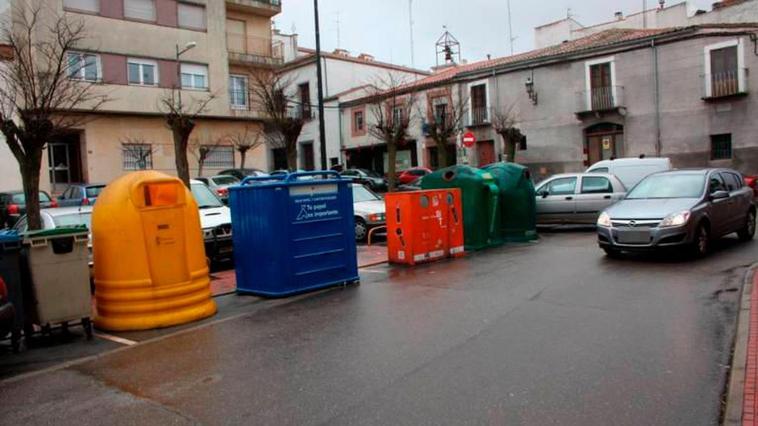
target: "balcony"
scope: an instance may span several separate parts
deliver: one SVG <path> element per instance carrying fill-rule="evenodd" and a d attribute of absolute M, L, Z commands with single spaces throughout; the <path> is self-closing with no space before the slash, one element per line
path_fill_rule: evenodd
<path fill-rule="evenodd" d="M 746 96 L 748 92 L 747 81 L 747 68 L 742 68 L 737 70 L 720 73 L 710 74 L 703 75 L 704 87 L 703 99 L 707 101 L 743 96 Z"/>
<path fill-rule="evenodd" d="M 251 65 L 267 67 L 274 67 L 282 65 L 283 61 L 282 53 L 282 49 L 276 49 L 273 41 L 269 38 L 249 36 L 245 36 L 240 34 L 227 33 L 227 48 L 230 63 L 237 65 Z"/>
<path fill-rule="evenodd" d="M 577 92 L 576 97 L 577 104 L 575 109 L 577 117 L 582 118 L 588 116 L 604 116 L 602 115 L 617 113 L 621 115 L 625 115 L 626 111 L 624 104 L 624 86 L 609 86 L 594 88 L 589 91 L 583 91 Z"/>
<path fill-rule="evenodd" d="M 281 0 L 226 0 L 226 4 L 230 10 L 234 10 L 242 12 L 251 13 L 261 16 L 268 17 L 272 17 L 280 13 L 281 13 Z"/>
<path fill-rule="evenodd" d="M 470 127 L 485 126 L 491 124 L 491 117 L 490 110 L 485 107 L 472 107 L 468 115 L 467 120 L 466 127 Z"/>

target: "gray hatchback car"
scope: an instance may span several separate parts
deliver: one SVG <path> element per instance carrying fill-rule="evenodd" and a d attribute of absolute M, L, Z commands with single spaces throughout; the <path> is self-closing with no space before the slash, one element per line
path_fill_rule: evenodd
<path fill-rule="evenodd" d="M 599 217 L 597 230 L 599 246 L 610 256 L 615 256 L 624 251 L 641 251 L 675 247 L 687 247 L 695 257 L 707 255 L 712 240 L 737 232 L 741 240 L 747 241 L 752 239 L 755 233 L 756 208 L 754 204 L 752 190 L 746 186 L 740 173 L 727 169 L 699 169 L 664 172 L 648 176 L 630 191 L 625 198 L 604 211 Z"/>

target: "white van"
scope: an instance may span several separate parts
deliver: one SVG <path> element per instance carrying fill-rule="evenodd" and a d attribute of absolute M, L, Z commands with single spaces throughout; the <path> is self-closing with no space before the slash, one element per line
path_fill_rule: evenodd
<path fill-rule="evenodd" d="M 660 172 L 672 170 L 672 164 L 669 158 L 623 158 L 612 160 L 604 160 L 597 163 L 588 168 L 586 173 L 607 173 L 615 175 L 624 185 L 630 191 L 636 184 L 649 175 Z"/>

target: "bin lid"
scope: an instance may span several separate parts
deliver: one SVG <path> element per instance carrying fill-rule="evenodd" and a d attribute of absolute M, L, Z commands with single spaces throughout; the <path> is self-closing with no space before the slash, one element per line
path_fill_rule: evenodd
<path fill-rule="evenodd" d="M 24 233 L 23 237 L 27 239 L 38 238 L 42 238 L 59 237 L 82 234 L 86 234 L 89 232 L 86 225 L 73 225 L 69 226 L 66 226 L 43 230 L 31 231 Z"/>
<path fill-rule="evenodd" d="M 15 243 L 20 241 L 20 237 L 17 231 L 15 230 L 4 230 L 0 231 L 0 243 Z"/>

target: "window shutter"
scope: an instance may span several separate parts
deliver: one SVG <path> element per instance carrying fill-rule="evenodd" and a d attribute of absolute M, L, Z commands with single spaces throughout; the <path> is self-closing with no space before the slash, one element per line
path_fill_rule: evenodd
<path fill-rule="evenodd" d="M 124 13 L 126 17 L 136 19 L 151 21 L 156 21 L 156 15 L 155 0 L 125 0 L 124 5 Z"/>
<path fill-rule="evenodd" d="M 85 11 L 95 12 L 99 12 L 99 0 L 64 0 L 64 7 L 67 8 Z"/>
<path fill-rule="evenodd" d="M 201 6 L 190 5 L 183 3 L 178 3 L 178 23 L 180 27 L 199 29 L 206 29 L 205 8 Z"/>

